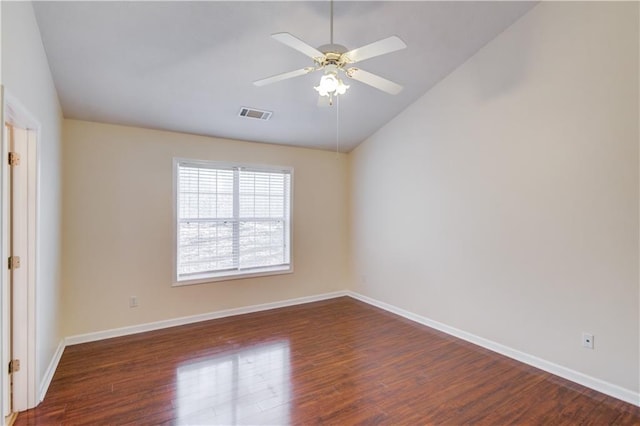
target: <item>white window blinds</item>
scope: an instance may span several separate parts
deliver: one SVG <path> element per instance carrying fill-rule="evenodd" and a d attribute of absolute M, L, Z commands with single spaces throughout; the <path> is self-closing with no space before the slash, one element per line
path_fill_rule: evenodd
<path fill-rule="evenodd" d="M 291 170 L 276 170 L 211 163 L 177 161 L 177 257 L 176 261 L 177 281 L 212 278 L 290 270 L 290 252 Z"/>

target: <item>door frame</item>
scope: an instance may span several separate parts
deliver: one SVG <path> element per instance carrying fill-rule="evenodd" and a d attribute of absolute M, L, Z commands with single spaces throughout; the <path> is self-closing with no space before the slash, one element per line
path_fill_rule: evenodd
<path fill-rule="evenodd" d="M 38 403 L 37 392 L 36 350 L 36 308 L 36 295 L 38 231 L 37 226 L 39 216 L 40 180 L 39 165 L 40 123 L 23 107 L 19 101 L 8 93 L 4 87 L 0 87 L 0 95 L 2 95 L 2 142 L 1 146 L 2 172 L 0 177 L 2 197 L 0 201 L 1 229 L 0 262 L 2 269 L 0 276 L 2 287 L 0 294 L 2 311 L 1 343 L 2 347 L 0 369 L 9 368 L 11 337 L 8 314 L 10 303 L 8 290 L 10 282 L 10 274 L 6 263 L 9 256 L 10 230 L 9 212 L 10 206 L 9 194 L 10 186 L 8 161 L 9 141 L 4 139 L 4 127 L 5 123 L 31 131 L 35 138 L 29 138 L 28 157 L 23 159 L 23 164 L 28 167 L 28 239 L 27 262 L 23 262 L 23 267 L 28 268 L 27 298 L 27 306 L 13 310 L 13 320 L 26 325 L 27 340 L 26 353 L 15 354 L 21 359 L 20 371 L 26 373 L 17 376 L 13 379 L 23 380 L 24 387 L 27 391 L 25 407 L 18 407 L 22 409 L 34 408 Z M 6 396 L 2 395 L 3 418 L 11 413 L 5 413 L 4 400 Z M 0 387 L 0 392 L 4 392 L 4 387 Z"/>

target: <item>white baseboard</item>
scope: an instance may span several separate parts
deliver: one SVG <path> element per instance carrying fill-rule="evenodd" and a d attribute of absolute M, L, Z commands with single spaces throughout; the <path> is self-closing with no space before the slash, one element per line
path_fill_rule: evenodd
<path fill-rule="evenodd" d="M 63 338 L 59 343 L 59 344 L 41 382 L 39 387 L 38 400 L 38 404 L 43 401 L 45 397 L 58 365 L 64 351 L 65 347 L 65 341 Z"/>
<path fill-rule="evenodd" d="M 224 310 L 166 320 L 119 328 L 71 336 L 65 339 L 66 345 L 73 345 L 106 339 L 134 334 L 204 321 L 221 318 L 257 312 L 329 299 L 340 297 L 347 296 L 347 291 L 337 291 L 334 292 L 285 300 L 281 301 Z"/>
<path fill-rule="evenodd" d="M 551 362 L 467 332 L 416 314 L 355 292 L 347 291 L 347 295 L 353 298 L 437 330 L 498 353 L 521 362 L 540 369 L 610 396 L 640 407 L 640 393 L 635 392 Z"/>

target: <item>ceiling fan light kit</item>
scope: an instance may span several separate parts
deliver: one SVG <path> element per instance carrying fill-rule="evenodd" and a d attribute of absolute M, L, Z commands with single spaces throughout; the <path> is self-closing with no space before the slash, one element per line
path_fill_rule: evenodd
<path fill-rule="evenodd" d="M 314 66 L 280 74 L 253 82 L 255 86 L 261 86 L 308 74 L 314 71 L 324 70 L 318 86 L 313 87 L 320 95 L 319 105 L 327 105 L 320 100 L 324 97 L 329 97 L 328 105 L 333 105 L 333 98 L 339 95 L 344 95 L 350 86 L 345 84 L 341 79 L 341 75 L 363 83 L 392 95 L 398 94 L 402 90 L 402 86 L 384 78 L 355 67 L 344 68 L 348 65 L 406 48 L 406 44 L 398 36 L 392 36 L 349 51 L 346 47 L 333 43 L 333 1 L 331 1 L 330 44 L 321 46 L 317 49 L 287 32 L 272 34 L 272 38 L 306 55 L 314 61 Z"/>
<path fill-rule="evenodd" d="M 336 96 L 345 94 L 347 90 L 350 86 L 345 84 L 338 76 L 338 67 L 334 65 L 329 65 L 325 67 L 325 74 L 321 77 L 319 85 L 314 87 L 320 96 L 329 98 L 329 105 L 333 105 L 333 97 Z"/>

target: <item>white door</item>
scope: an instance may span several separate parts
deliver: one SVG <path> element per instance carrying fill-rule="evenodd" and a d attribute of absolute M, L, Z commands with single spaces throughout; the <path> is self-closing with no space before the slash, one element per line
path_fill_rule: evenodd
<path fill-rule="evenodd" d="M 12 372 L 8 378 L 9 392 L 8 413 L 23 411 L 28 408 L 27 370 L 26 365 L 28 350 L 28 336 L 27 311 L 30 268 L 29 225 L 29 139 L 31 131 L 8 125 L 7 133 L 9 149 L 11 153 L 9 169 L 9 256 L 9 296 L 10 310 L 9 314 L 10 326 L 10 360 L 12 360 Z M 10 369 L 6 368 L 7 374 Z"/>
<path fill-rule="evenodd" d="M 35 305 L 36 283 L 37 207 L 38 164 L 37 159 L 39 124 L 21 105 L 18 100 L 8 95 L 0 84 L 0 115 L 3 125 L 0 161 L 0 280 L 2 284 L 0 294 L 1 349 L 0 376 L 2 383 L 0 387 L 2 411 L 5 416 L 34 407 L 38 403 L 35 369 Z M 20 256 L 20 267 L 8 269 L 8 257 Z M 9 375 L 8 370 L 10 360 L 20 360 L 20 369 Z M 8 152 L 16 152 L 20 158 L 19 165 L 9 165 Z"/>

